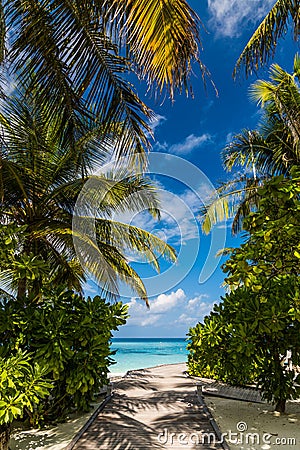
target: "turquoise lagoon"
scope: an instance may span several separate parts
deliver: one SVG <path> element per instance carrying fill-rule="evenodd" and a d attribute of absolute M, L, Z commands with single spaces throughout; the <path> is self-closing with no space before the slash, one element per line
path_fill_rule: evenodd
<path fill-rule="evenodd" d="M 113 358 L 117 363 L 109 367 L 112 375 L 118 373 L 125 373 L 129 370 L 145 368 L 163 364 L 181 363 L 187 361 L 187 352 L 186 348 L 187 342 L 185 338 L 112 338 L 112 350 L 117 350 L 117 351 Z"/>

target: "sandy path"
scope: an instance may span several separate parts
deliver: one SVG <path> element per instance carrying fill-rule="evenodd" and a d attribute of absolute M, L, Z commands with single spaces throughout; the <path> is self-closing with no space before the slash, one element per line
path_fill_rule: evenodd
<path fill-rule="evenodd" d="M 114 388 L 114 397 L 106 406 L 75 446 L 73 450 L 143 450 L 150 449 L 154 450 L 169 449 L 175 450 L 206 449 L 222 449 L 221 444 L 207 444 L 208 435 L 211 441 L 217 441 L 211 423 L 197 400 L 195 381 L 186 377 L 184 373 L 186 369 L 186 364 L 174 364 L 136 371 L 132 371 L 126 378 L 116 384 Z"/>

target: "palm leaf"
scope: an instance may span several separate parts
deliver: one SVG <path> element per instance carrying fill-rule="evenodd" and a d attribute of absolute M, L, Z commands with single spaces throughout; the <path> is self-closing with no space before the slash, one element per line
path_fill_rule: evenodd
<path fill-rule="evenodd" d="M 233 216 L 232 230 L 234 234 L 241 230 L 244 218 L 259 206 L 259 197 L 257 193 L 257 188 L 272 176 L 282 174 L 289 177 L 292 166 L 299 166 L 300 160 L 300 96 L 298 83 L 294 80 L 300 75 L 300 57 L 296 55 L 294 61 L 294 71 L 292 75 L 288 73 L 276 64 L 271 65 L 269 81 L 259 80 L 251 86 L 250 96 L 262 107 L 263 113 L 258 130 L 242 130 L 223 151 L 222 156 L 225 168 L 228 172 L 235 166 L 245 167 L 247 173 L 251 169 L 253 176 L 237 176 L 231 181 L 220 186 L 216 192 L 216 196 L 202 210 L 203 222 L 203 229 L 207 234 L 216 222 Z"/>
<path fill-rule="evenodd" d="M 147 262 L 152 263 L 156 270 L 159 271 L 159 265 L 158 258 L 162 256 L 166 259 L 174 262 L 176 259 L 176 254 L 174 249 L 156 236 L 138 227 L 115 221 L 116 220 L 96 219 L 96 226 L 97 240 L 107 242 L 126 253 L 127 250 L 139 253 Z"/>
<path fill-rule="evenodd" d="M 114 46 L 105 34 L 101 20 L 101 14 L 94 11 L 92 5 L 86 2 L 80 5 L 70 1 L 58 1 L 42 2 L 35 0 L 13 0 L 6 11 L 8 23 L 14 30 L 10 53 L 14 68 L 19 78 L 31 93 L 35 92 L 35 101 L 42 105 L 47 97 L 47 107 L 46 112 L 49 120 L 56 124 L 59 132 L 64 134 L 70 145 L 74 144 L 76 133 L 81 132 L 83 118 L 96 115 L 101 123 L 106 124 L 109 130 L 112 123 L 122 123 L 122 131 L 116 146 L 116 155 L 137 152 L 140 156 L 148 146 L 147 134 L 150 130 L 146 122 L 151 116 L 151 112 L 135 93 L 124 75 L 130 71 L 127 60 L 117 55 Z M 134 142 L 134 146 L 129 147 L 129 143 Z"/>
<path fill-rule="evenodd" d="M 299 0 L 277 0 L 277 1 L 270 11 L 263 20 L 250 39 L 241 54 L 236 64 L 234 71 L 234 75 L 235 77 L 242 66 L 245 68 L 246 76 L 250 75 L 252 71 L 256 71 L 260 66 L 268 62 L 269 58 L 274 56 L 278 40 L 285 35 L 288 27 L 288 22 L 290 17 L 292 22 L 295 42 L 298 39 L 300 27 Z"/>
<path fill-rule="evenodd" d="M 26 232 L 17 250 L 26 256 L 28 252 L 39 256 L 48 263 L 47 282 L 61 282 L 79 291 L 83 282 L 88 274 L 93 276 L 113 296 L 118 295 L 118 281 L 126 282 L 135 293 L 147 300 L 145 287 L 141 279 L 130 265 L 126 257 L 126 250 L 134 250 L 144 256 L 158 271 L 160 255 L 174 261 L 175 255 L 172 248 L 151 234 L 136 227 L 129 226 L 112 220 L 113 214 L 119 213 L 138 212 L 146 210 L 155 217 L 159 217 L 159 204 L 152 181 L 135 174 L 133 170 L 115 169 L 112 173 L 96 175 L 86 174 L 93 167 L 98 156 L 106 152 L 98 141 L 103 137 L 106 143 L 113 142 L 113 126 L 107 137 L 100 122 L 87 119 L 83 120 L 84 128 L 76 133 L 74 142 L 70 144 L 66 141 L 64 134 L 57 133 L 56 123 L 49 122 L 46 98 L 45 105 L 37 104 L 35 96 L 29 97 L 22 85 L 11 99 L 5 100 L 1 109 L 0 120 L 2 131 L 1 165 L 0 169 L 2 198 L 0 213 L 1 221 L 26 226 Z M 76 220 L 84 224 L 84 229 L 76 227 Z M 78 151 L 74 156 L 74 146 Z M 80 262 L 84 269 L 80 270 Z M 121 125 L 117 122 L 116 129 Z"/>
<path fill-rule="evenodd" d="M 159 202 L 156 195 L 156 191 L 151 181 L 138 175 L 119 174 L 117 171 L 114 177 L 111 172 L 107 175 L 91 175 L 81 182 L 78 180 L 65 186 L 60 186 L 59 190 L 53 193 L 54 198 L 59 193 L 59 203 L 65 199 L 67 203 L 74 199 L 77 201 L 76 212 L 81 215 L 107 217 L 111 217 L 112 213 L 116 214 L 118 213 L 143 211 L 147 210 L 153 217 L 159 217 Z M 73 186 L 75 189 L 72 194 Z"/>
<path fill-rule="evenodd" d="M 226 183 L 217 189 L 211 201 L 201 209 L 200 214 L 202 221 L 202 229 L 204 233 L 209 234 L 212 228 L 216 223 L 221 222 L 230 218 L 233 218 L 232 229 L 232 234 L 237 234 L 242 228 L 243 219 L 248 215 L 251 210 L 257 208 L 258 204 L 257 188 L 260 181 L 256 179 L 243 176 Z M 237 187 L 243 185 L 239 188 Z"/>
<path fill-rule="evenodd" d="M 77 255 L 81 264 L 90 276 L 93 276 L 96 282 L 100 284 L 105 292 L 106 296 L 113 299 L 117 297 L 119 293 L 118 281 L 125 282 L 137 295 L 148 303 L 147 293 L 144 285 L 140 277 L 128 263 L 122 253 L 114 246 L 101 240 L 93 238 L 93 228 L 89 234 L 87 221 L 84 219 L 84 232 L 80 232 L 81 228 L 77 225 L 74 230 L 69 230 L 72 234 Z"/>
<path fill-rule="evenodd" d="M 155 84 L 160 94 L 166 87 L 172 100 L 173 100 L 175 91 L 185 89 L 187 94 L 190 86 L 188 82 L 192 67 L 192 61 L 198 61 L 204 78 L 209 73 L 199 59 L 199 51 L 202 46 L 199 33 L 201 22 L 197 15 L 184 0 L 103 0 L 103 5 L 106 23 L 111 34 L 115 39 L 119 34 L 119 46 L 126 45 L 129 57 L 134 61 L 135 69 L 141 78 L 146 79 L 150 88 Z"/>

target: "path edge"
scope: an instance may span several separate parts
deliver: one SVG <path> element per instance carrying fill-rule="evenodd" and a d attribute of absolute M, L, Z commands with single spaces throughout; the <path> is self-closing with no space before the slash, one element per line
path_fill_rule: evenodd
<path fill-rule="evenodd" d="M 222 435 L 221 431 L 211 412 L 206 404 L 203 396 L 198 393 L 198 388 L 197 391 L 197 397 L 200 404 L 203 410 L 203 411 L 207 416 L 218 439 L 220 444 L 224 450 L 230 450 L 230 448 L 225 439 Z"/>
<path fill-rule="evenodd" d="M 75 435 L 71 441 L 63 450 L 72 450 L 76 444 L 82 436 L 84 434 L 94 421 L 95 419 L 98 415 L 112 398 L 113 397 L 113 393 L 112 393 L 106 397 L 103 401 L 96 409 L 85 424 L 82 427 Z"/>

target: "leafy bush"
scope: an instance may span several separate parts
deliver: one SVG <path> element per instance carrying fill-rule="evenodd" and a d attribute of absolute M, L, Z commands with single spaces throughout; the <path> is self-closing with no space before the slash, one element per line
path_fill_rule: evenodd
<path fill-rule="evenodd" d="M 213 377 L 236 384 L 243 384 L 256 381 L 266 400 L 275 402 L 277 410 L 284 411 L 286 400 L 299 397 L 296 366 L 300 364 L 300 239 L 300 175 L 297 169 L 292 169 L 293 179 L 285 179 L 281 176 L 275 177 L 257 192 L 261 196 L 259 211 L 252 213 L 244 220 L 244 228 L 249 234 L 245 243 L 239 248 L 229 250 L 230 256 L 222 268 L 226 275 L 225 281 L 230 291 L 204 320 L 204 322 L 189 330 L 189 355 L 188 359 L 189 369 L 192 374 Z M 287 351 L 292 353 L 292 365 L 285 365 Z"/>
<path fill-rule="evenodd" d="M 20 349 L 30 352 L 33 356 L 33 361 L 39 365 L 47 376 L 53 383 L 51 394 L 31 416 L 31 421 L 35 423 L 44 420 L 56 420 L 62 417 L 73 408 L 77 410 L 87 410 L 95 395 L 103 385 L 108 384 L 108 377 L 109 367 L 113 362 L 110 346 L 111 332 L 126 322 L 127 314 L 127 307 L 121 303 L 110 304 L 98 296 L 85 299 L 71 291 L 66 291 L 62 288 L 55 291 L 49 292 L 37 305 L 31 302 L 9 299 L 3 300 L 0 309 L 0 341 L 7 355 Z"/>
<path fill-rule="evenodd" d="M 0 356 L 0 450 L 8 448 L 8 443 L 10 431 L 10 425 L 14 419 L 22 417 L 25 411 L 33 413 L 35 408 L 42 399 L 49 395 L 49 391 L 52 386 L 45 378 L 45 369 L 41 369 L 40 365 L 33 364 L 29 355 L 18 351 L 15 355 L 5 359 Z"/>

